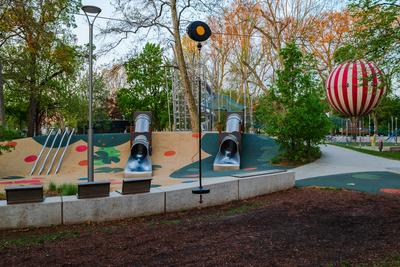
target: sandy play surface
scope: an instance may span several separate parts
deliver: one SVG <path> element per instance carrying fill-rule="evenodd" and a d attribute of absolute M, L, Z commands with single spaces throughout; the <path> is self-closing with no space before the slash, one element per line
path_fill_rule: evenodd
<path fill-rule="evenodd" d="M 58 184 L 67 183 L 75 183 L 87 181 L 87 144 L 85 135 L 74 135 L 68 148 L 58 174 L 54 174 L 55 169 L 65 145 L 64 142 L 50 173 L 46 175 L 56 148 L 53 148 L 43 170 L 42 174 L 38 176 L 38 171 L 41 167 L 44 159 L 50 148 L 51 138 L 46 147 L 33 175 L 29 174 L 45 142 L 46 136 L 19 139 L 8 143 L 15 148 L 10 152 L 4 152 L 0 157 L 0 193 L 8 185 L 30 185 L 43 184 L 45 187 L 52 181 Z M 156 187 L 198 181 L 198 135 L 191 132 L 152 132 L 152 152 L 153 175 L 152 186 Z M 95 180 L 111 180 L 111 190 L 120 189 L 124 175 L 124 168 L 130 152 L 130 134 L 99 134 L 94 137 L 95 152 L 94 157 Z M 278 148 L 275 142 L 270 138 L 263 136 L 251 134 L 244 134 L 243 139 L 241 161 L 241 170 L 234 173 L 257 171 L 278 167 L 272 167 L 268 161 L 278 153 Z M 208 178 L 231 175 L 233 171 L 214 172 L 212 168 L 213 161 L 218 149 L 217 133 L 205 133 L 202 138 L 202 166 L 204 178 Z"/>

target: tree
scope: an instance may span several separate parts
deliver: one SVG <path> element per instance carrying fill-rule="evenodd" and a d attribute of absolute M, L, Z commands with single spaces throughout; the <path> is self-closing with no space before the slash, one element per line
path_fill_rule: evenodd
<path fill-rule="evenodd" d="M 316 16 L 307 19 L 309 22 L 309 27 L 304 31 L 302 41 L 302 49 L 313 55 L 316 64 L 315 68 L 318 72 L 323 83 L 325 83 L 325 79 L 334 68 L 334 56 L 341 47 L 344 44 L 350 39 L 350 30 L 353 24 L 353 20 L 346 9 L 345 11 L 337 11 L 325 12 Z"/>
<path fill-rule="evenodd" d="M 64 89 L 59 96 L 59 104 L 57 109 L 52 110 L 48 114 L 48 116 L 58 117 L 58 120 L 64 122 L 69 126 L 83 128 L 87 127 L 88 101 L 88 75 L 87 73 L 76 79 L 75 83 L 70 83 L 64 86 Z M 102 73 L 95 72 L 93 76 L 93 119 L 94 123 L 101 121 L 108 120 L 109 118 L 107 110 L 107 103 L 110 92 L 107 90 L 105 80 Z"/>
<path fill-rule="evenodd" d="M 389 96 L 392 92 L 392 87 L 396 80 L 399 79 L 400 67 L 400 6 L 397 0 L 389 0 L 385 1 L 379 0 L 352 0 L 348 6 L 350 14 L 355 22 L 351 30 L 351 37 L 349 41 L 345 43 L 335 52 L 334 57 L 335 61 L 339 63 L 350 60 L 363 59 L 375 62 L 385 73 L 384 77 Z M 386 104 L 390 104 L 390 101 L 382 101 L 380 105 L 371 113 L 374 123 L 374 133 L 378 134 L 378 123 L 381 121 L 379 113 L 383 112 Z"/>
<path fill-rule="evenodd" d="M 6 122 L 5 111 L 4 94 L 4 88 L 3 71 L 3 65 L 0 61 L 0 124 L 1 126 L 5 126 Z"/>
<path fill-rule="evenodd" d="M 27 112 L 28 137 L 40 132 L 40 126 L 46 110 L 54 108 L 57 101 L 57 94 L 63 89 L 59 87 L 79 70 L 80 56 L 79 50 L 70 44 L 72 39 L 65 26 L 73 24 L 73 13 L 78 10 L 80 4 L 75 1 L 63 0 L 41 1 L 30 0 L 28 1 L 10 1 L 1 14 L 2 18 L 0 26 L 0 42 L 2 46 L 0 55 L 3 62 L 5 62 L 4 75 L 8 89 L 12 88 L 17 91 L 8 91 L 14 99 L 27 103 Z"/>
<path fill-rule="evenodd" d="M 385 1 L 379 0 L 352 0 L 349 5 L 349 12 L 355 22 L 351 30 L 351 37 L 335 54 L 335 61 L 339 63 L 349 60 L 362 59 L 373 61 L 384 71 L 389 91 L 390 91 L 393 79 L 399 75 L 400 71 L 400 15 L 400 6 L 397 0 L 389 0 Z"/>
<path fill-rule="evenodd" d="M 289 160 L 306 162 L 312 160 L 320 154 L 318 145 L 324 137 L 329 131 L 329 121 L 324 111 L 325 105 L 322 99 L 321 88 L 315 78 L 317 75 L 308 69 L 307 60 L 302 54 L 298 47 L 293 43 L 288 43 L 285 47 L 281 49 L 280 56 L 282 60 L 282 67 L 277 72 L 277 79 L 271 88 L 269 94 L 264 96 L 261 100 L 256 114 L 258 121 L 264 126 L 264 130 L 269 134 L 276 137 L 283 150 L 283 157 Z"/>
<path fill-rule="evenodd" d="M 210 6 L 216 7 L 219 1 L 215 0 L 210 0 L 206 2 L 201 0 L 145 0 L 141 1 L 119 0 L 115 0 L 117 11 L 123 14 L 124 20 L 116 24 L 111 25 L 102 33 L 106 34 L 110 33 L 123 34 L 123 38 L 119 40 L 111 46 L 114 47 L 120 43 L 122 39 L 126 39 L 129 33 L 136 33 L 142 30 L 147 32 L 146 37 L 153 28 L 160 36 L 163 32 L 167 32 L 173 39 L 172 42 L 174 45 L 174 52 L 180 75 L 180 79 L 189 111 L 192 131 L 198 132 L 198 114 L 195 101 L 193 94 L 184 56 L 181 40 L 182 21 L 188 21 L 191 19 L 186 11 L 191 10 L 197 13 L 206 9 L 210 11 Z"/>
<path fill-rule="evenodd" d="M 353 32 L 354 40 L 352 40 L 357 52 L 356 57 L 374 61 L 383 69 L 388 77 L 397 76 L 400 72 L 400 15 L 400 5 L 398 0 L 352 0 L 349 6 L 350 13 L 357 21 Z"/>
<path fill-rule="evenodd" d="M 375 113 L 377 124 L 378 122 L 380 126 L 381 124 L 380 130 L 376 129 L 376 133 L 385 134 L 389 133 L 388 132 L 388 123 L 391 124 L 391 117 L 400 119 L 400 97 L 395 95 L 389 95 L 384 98 L 383 98 L 381 103 L 379 107 L 379 112 Z"/>
<path fill-rule="evenodd" d="M 168 127 L 168 96 L 170 89 L 170 79 L 167 78 L 168 85 L 166 89 L 166 75 L 165 64 L 163 61 L 163 52 L 159 45 L 147 43 L 141 53 L 131 58 L 125 63 L 125 67 L 127 75 L 128 87 L 119 90 L 117 96 L 117 102 L 120 109 L 128 118 L 133 118 L 134 111 L 151 111 L 153 116 L 152 123 L 154 129 L 162 130 Z"/>

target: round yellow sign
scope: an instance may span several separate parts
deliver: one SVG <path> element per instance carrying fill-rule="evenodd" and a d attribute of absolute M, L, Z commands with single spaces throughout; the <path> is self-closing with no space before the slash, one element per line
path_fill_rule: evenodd
<path fill-rule="evenodd" d="M 204 35 L 205 33 L 205 28 L 202 26 L 197 26 L 196 29 L 196 33 L 200 36 Z"/>

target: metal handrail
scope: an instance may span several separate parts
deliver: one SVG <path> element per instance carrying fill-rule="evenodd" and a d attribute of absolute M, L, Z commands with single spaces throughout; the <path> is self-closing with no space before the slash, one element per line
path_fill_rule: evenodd
<path fill-rule="evenodd" d="M 50 154 L 52 149 L 53 149 L 55 142 L 58 136 L 61 132 L 61 130 L 59 129 L 56 134 L 46 156 L 38 173 L 39 176 L 42 172 L 44 168 L 48 158 Z"/>
<path fill-rule="evenodd" d="M 49 174 L 53 166 L 55 160 L 58 154 L 61 147 L 63 141 L 65 137 L 69 130 L 68 131 L 68 127 L 67 126 L 62 136 L 59 144 L 57 149 L 52 158 L 52 160 L 46 174 L 47 175 Z"/>
<path fill-rule="evenodd" d="M 49 139 L 54 130 L 55 129 L 51 129 L 51 130 L 45 141 L 44 145 L 43 145 L 41 150 L 35 162 L 33 167 L 32 168 L 30 174 L 29 172 L 30 177 L 34 172 L 34 169 L 35 171 L 37 165 L 40 160 L 42 154 L 44 150 L 45 149 Z"/>
<path fill-rule="evenodd" d="M 56 169 L 54 173 L 55 174 L 57 174 L 61 166 L 62 162 L 63 159 L 68 147 L 72 137 L 75 130 L 76 129 L 72 129 L 70 136 L 68 138 L 66 145 L 62 154 L 60 158 Z"/>

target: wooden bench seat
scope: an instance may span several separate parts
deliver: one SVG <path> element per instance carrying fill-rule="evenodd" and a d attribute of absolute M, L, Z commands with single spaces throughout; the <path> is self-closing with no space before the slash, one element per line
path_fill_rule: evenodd
<path fill-rule="evenodd" d="M 7 203 L 8 204 L 28 203 L 37 202 L 43 202 L 44 199 L 43 194 L 43 186 L 41 185 L 34 185 L 30 186 L 12 186 L 5 188 Z"/>
<path fill-rule="evenodd" d="M 104 197 L 108 197 L 110 192 L 110 182 L 108 181 L 96 181 L 92 182 L 88 182 L 78 183 L 78 199 L 91 198 Z"/>

